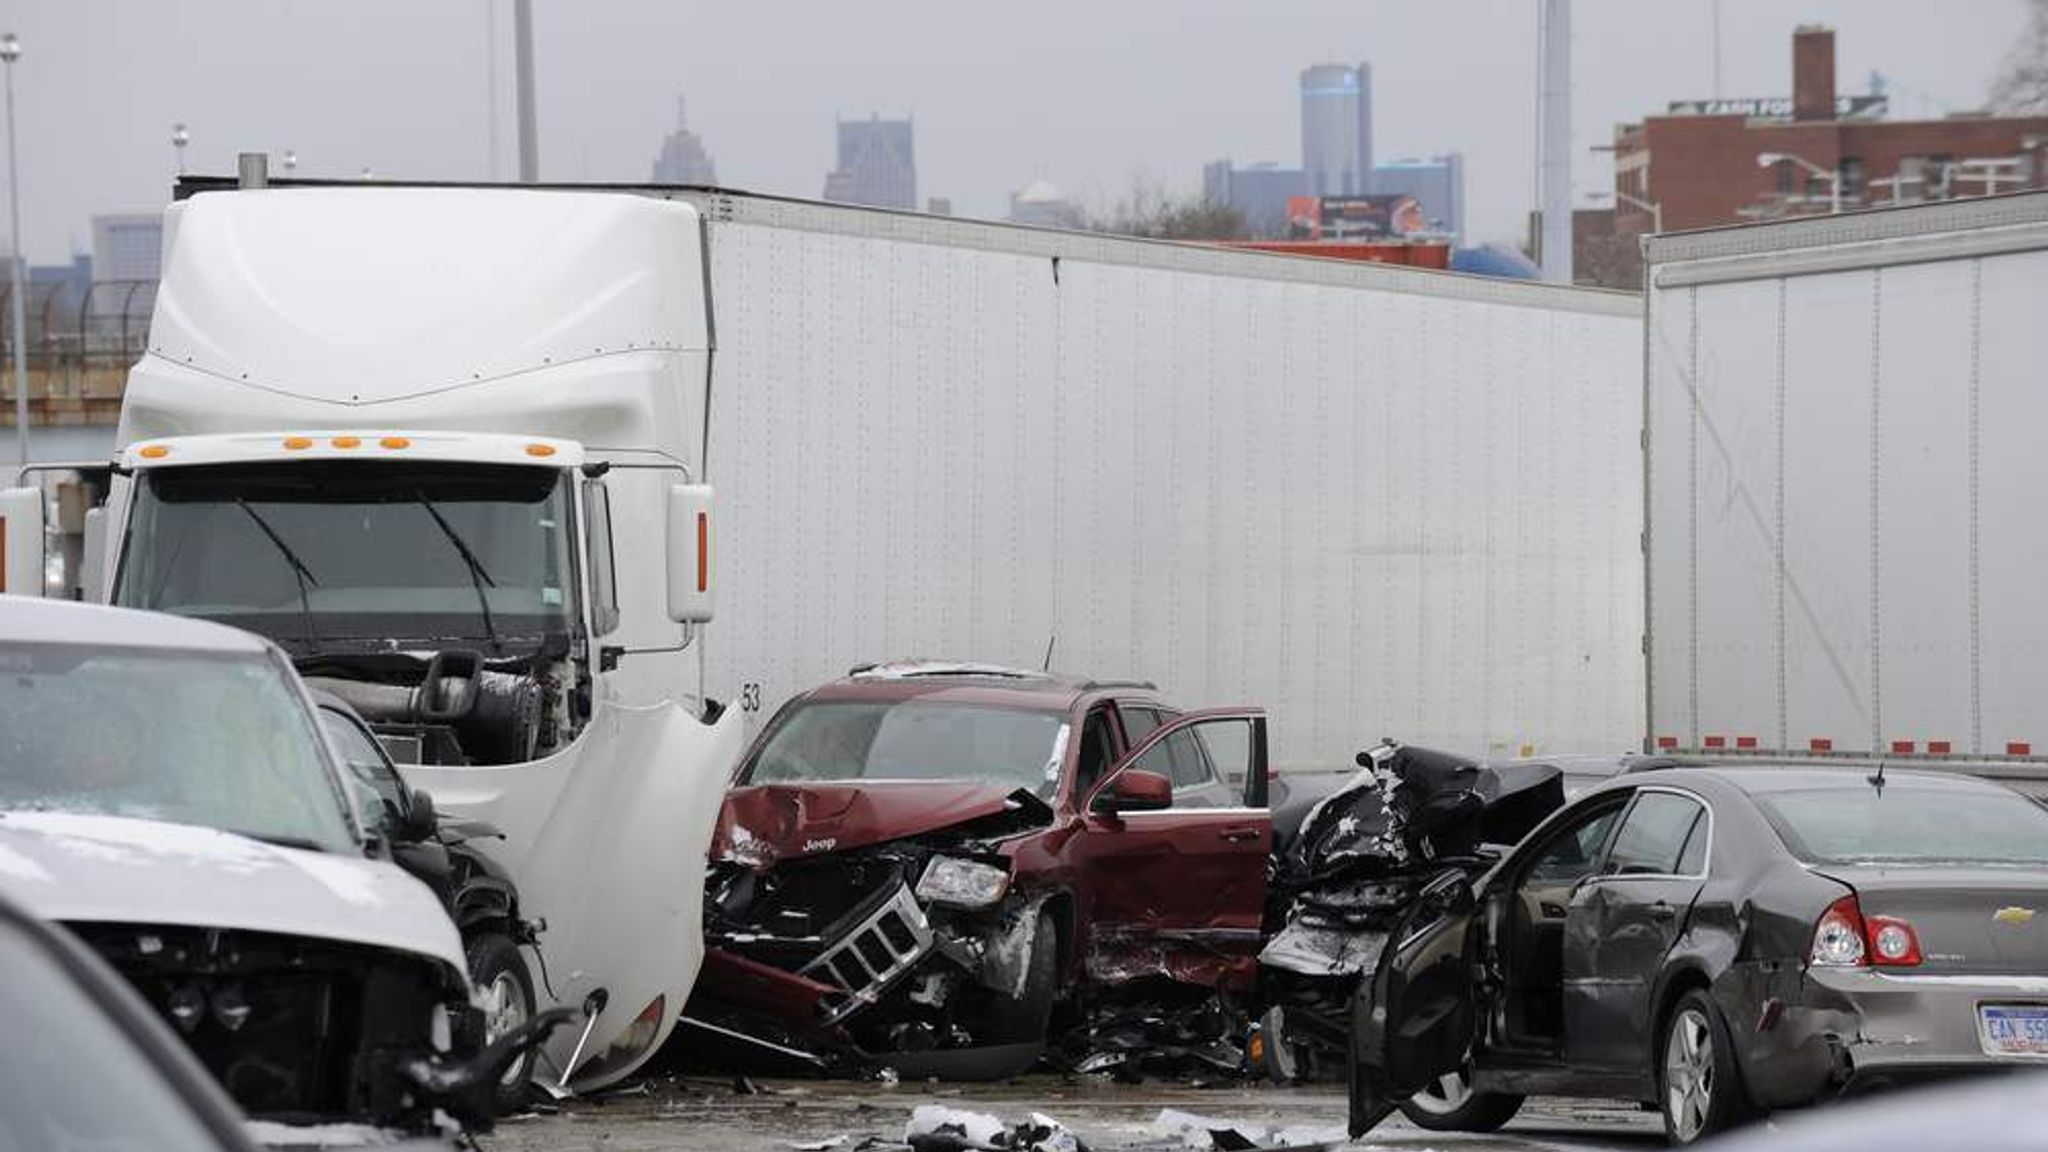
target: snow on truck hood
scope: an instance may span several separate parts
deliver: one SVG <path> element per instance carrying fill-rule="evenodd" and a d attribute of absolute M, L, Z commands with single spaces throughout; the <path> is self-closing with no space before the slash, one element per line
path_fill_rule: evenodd
<path fill-rule="evenodd" d="M 440 960 L 466 971 L 458 933 L 434 893 L 394 864 L 325 852 L 282 847 L 205 827 L 122 817 L 33 811 L 0 811 L 0 889 L 44 919 L 62 922 L 105 922 L 221 928 L 283 934 L 398 950 Z"/>
<path fill-rule="evenodd" d="M 930 832 L 1009 811 L 1019 803 L 1011 798 L 1017 788 L 1002 784 L 954 781 L 862 781 L 858 782 L 754 785 L 732 789 L 727 795 L 714 830 L 710 853 L 713 859 L 728 859 L 756 868 L 766 868 L 779 860 L 838 852 Z"/>

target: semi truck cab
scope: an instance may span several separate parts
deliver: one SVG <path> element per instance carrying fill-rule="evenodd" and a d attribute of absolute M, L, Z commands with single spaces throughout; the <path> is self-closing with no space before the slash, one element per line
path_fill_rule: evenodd
<path fill-rule="evenodd" d="M 523 957 L 544 997 L 587 1013 L 585 1025 L 557 1032 L 536 1073 L 549 1086 L 592 1090 L 629 1075 L 669 1034 L 702 958 L 701 891 L 710 830 L 741 741 L 740 718 L 701 690 L 702 628 L 714 612 L 713 491 L 702 480 L 709 351 L 699 216 L 690 205 L 634 196 L 525 190 L 269 189 L 194 195 L 167 212 L 165 269 L 146 355 L 129 374 L 108 501 L 86 525 L 87 597 L 241 626 L 283 646 L 308 682 L 347 701 L 370 722 L 414 786 L 431 791 L 438 808 L 503 830 L 500 856 L 542 929 Z M 6 590 L 35 593 L 42 583 L 42 494 L 24 488 L 0 495 Z"/>

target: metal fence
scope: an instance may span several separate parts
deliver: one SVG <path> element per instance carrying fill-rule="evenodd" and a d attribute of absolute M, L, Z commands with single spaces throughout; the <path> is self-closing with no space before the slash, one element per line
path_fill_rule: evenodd
<path fill-rule="evenodd" d="M 25 347 L 31 400 L 118 400 L 127 370 L 143 353 L 158 282 L 154 280 L 101 280 L 85 284 L 71 280 L 27 285 Z M 13 398 L 12 285 L 0 280 L 0 397 Z"/>

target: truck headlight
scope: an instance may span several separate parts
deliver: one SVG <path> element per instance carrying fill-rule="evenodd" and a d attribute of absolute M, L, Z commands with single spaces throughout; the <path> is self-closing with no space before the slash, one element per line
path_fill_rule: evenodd
<path fill-rule="evenodd" d="M 974 861 L 942 856 L 931 858 L 915 890 L 916 896 L 928 902 L 970 909 L 986 908 L 1001 900 L 1008 889 L 1009 875 L 1004 869 Z"/>

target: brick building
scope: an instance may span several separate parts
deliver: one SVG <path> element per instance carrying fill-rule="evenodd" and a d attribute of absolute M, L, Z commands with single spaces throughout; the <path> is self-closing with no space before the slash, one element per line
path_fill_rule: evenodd
<path fill-rule="evenodd" d="M 1796 214 L 1827 213 L 1835 206 L 1834 183 L 1839 180 L 1841 210 L 2048 186 L 2048 117 L 2000 117 L 1971 112 L 1937 120 L 1899 121 L 1884 120 L 1882 96 L 1839 96 L 1835 84 L 1834 31 L 1805 25 L 1793 32 L 1792 98 L 1674 102 L 1668 113 L 1618 127 L 1614 141 L 1616 231 L 1623 234 L 1652 232 L 1652 204 L 1661 210 L 1662 228 L 1673 231 Z"/>

